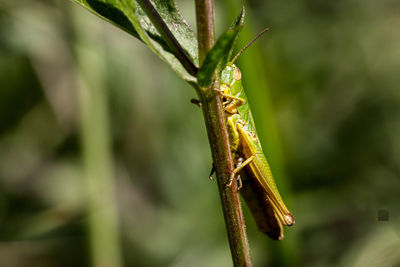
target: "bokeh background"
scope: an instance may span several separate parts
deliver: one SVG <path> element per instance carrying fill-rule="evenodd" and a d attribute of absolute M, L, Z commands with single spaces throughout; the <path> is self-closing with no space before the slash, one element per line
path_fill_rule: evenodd
<path fill-rule="evenodd" d="M 70 1 L 42 0 L 2 0 L 0 4 L 0 266 L 24 266 L 232 266 L 216 183 L 207 180 L 212 162 L 201 110 L 189 101 L 196 96 L 194 90 L 181 80 L 142 43 Z M 285 229 L 285 239 L 278 243 L 258 232 L 245 204 L 244 207 L 254 266 L 400 266 L 400 74 L 400 2 L 395 0 L 281 1 L 247 0 L 247 20 L 239 42 L 239 49 L 264 27 L 268 26 L 272 29 L 243 54 L 238 62 L 261 139 L 282 195 L 296 219 L 295 226 Z M 216 1 L 217 33 L 221 33 L 238 13 L 240 1 Z M 194 2 L 180 0 L 177 4 L 194 29 Z"/>

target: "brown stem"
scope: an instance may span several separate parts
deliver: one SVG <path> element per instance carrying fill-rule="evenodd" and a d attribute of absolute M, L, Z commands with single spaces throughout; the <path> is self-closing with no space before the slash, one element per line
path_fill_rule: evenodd
<path fill-rule="evenodd" d="M 199 64 L 201 65 L 204 59 L 207 52 L 211 49 L 215 42 L 215 38 L 214 15 L 214 9 L 213 0 L 196 0 L 196 13 L 197 27 L 198 37 L 199 59 Z"/>
<path fill-rule="evenodd" d="M 245 225 L 239 196 L 235 182 L 233 187 L 225 187 L 234 168 L 231 154 L 229 140 L 221 98 L 216 94 L 214 90 L 219 88 L 219 80 L 214 78 L 214 82 L 210 88 L 197 88 L 201 103 L 214 163 L 222 205 L 234 266 L 252 266 L 248 241 L 245 229 Z M 207 53 L 215 43 L 214 17 L 213 10 L 213 0 L 196 0 L 196 15 L 198 31 L 199 53 L 200 66 Z"/>

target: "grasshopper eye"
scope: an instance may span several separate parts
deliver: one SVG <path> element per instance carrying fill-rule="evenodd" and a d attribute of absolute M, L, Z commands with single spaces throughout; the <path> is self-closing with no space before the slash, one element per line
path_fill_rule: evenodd
<path fill-rule="evenodd" d="M 238 68 L 235 66 L 233 75 L 235 80 L 241 80 L 241 78 L 242 76 L 240 71 L 239 68 Z"/>

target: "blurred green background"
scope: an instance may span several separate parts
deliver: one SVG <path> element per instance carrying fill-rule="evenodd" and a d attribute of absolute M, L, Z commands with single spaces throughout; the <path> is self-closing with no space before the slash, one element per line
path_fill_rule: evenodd
<path fill-rule="evenodd" d="M 211 156 L 201 111 L 188 100 L 196 96 L 194 90 L 181 80 L 142 43 L 70 1 L 40 0 L 2 0 L 0 4 L 0 266 L 232 266 L 216 183 L 207 179 L 211 164 Z M 242 46 L 267 25 L 272 29 L 243 54 L 238 62 L 261 139 L 282 195 L 296 219 L 295 226 L 285 229 L 285 239 L 278 243 L 258 232 L 245 204 L 245 213 L 254 266 L 400 266 L 400 89 L 400 2 L 395 0 L 281 1 L 252 0 L 247 3 L 247 20 L 238 47 Z M 216 1 L 217 35 L 223 31 L 238 13 L 240 1 Z M 194 29 L 194 2 L 180 0 L 177 4 Z"/>

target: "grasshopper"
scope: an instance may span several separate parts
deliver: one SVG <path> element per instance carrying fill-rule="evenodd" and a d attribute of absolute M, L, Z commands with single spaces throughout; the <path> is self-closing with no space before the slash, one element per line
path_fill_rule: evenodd
<path fill-rule="evenodd" d="M 266 29 L 258 35 L 234 57 L 232 61 L 225 66 L 220 75 L 220 89 L 216 91 L 221 95 L 223 102 L 223 107 L 225 112 L 232 154 L 235 162 L 235 168 L 226 187 L 229 187 L 237 180 L 239 184 L 238 189 L 241 189 L 241 193 L 254 217 L 256 221 L 258 228 L 273 239 L 280 240 L 283 238 L 283 225 L 288 226 L 295 224 L 294 218 L 286 207 L 280 195 L 271 172 L 268 162 L 262 150 L 245 92 L 244 91 L 241 80 L 242 75 L 239 69 L 233 63 L 242 52 L 263 33 L 268 29 Z"/>

